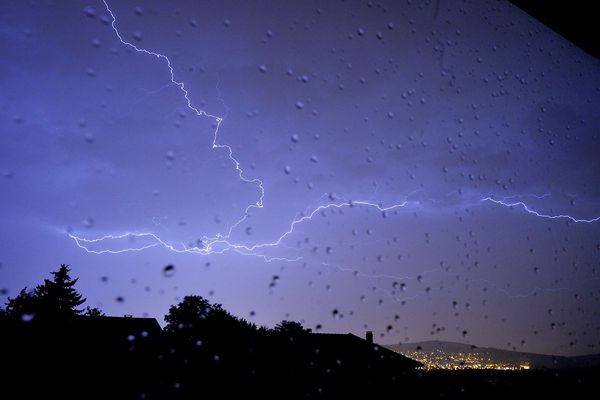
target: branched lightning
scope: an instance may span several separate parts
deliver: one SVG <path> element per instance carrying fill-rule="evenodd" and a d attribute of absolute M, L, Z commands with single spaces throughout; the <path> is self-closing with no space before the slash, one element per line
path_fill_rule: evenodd
<path fill-rule="evenodd" d="M 228 157 L 234 165 L 240 179 L 244 182 L 257 185 L 260 191 L 260 195 L 257 202 L 246 207 L 242 218 L 232 225 L 225 236 L 217 234 L 217 237 L 229 237 L 233 229 L 241 223 L 248 217 L 251 208 L 263 208 L 265 191 L 262 180 L 255 178 L 246 178 L 239 162 L 233 155 L 233 151 L 230 145 L 218 143 L 218 135 L 220 126 L 223 121 L 222 117 L 210 114 L 203 110 L 193 106 L 184 82 L 176 80 L 173 67 L 170 60 L 166 55 L 141 48 L 123 38 L 116 26 L 116 18 L 109 6 L 106 0 L 102 0 L 112 19 L 111 26 L 117 37 L 121 43 L 133 49 L 137 52 L 142 53 L 156 57 L 165 61 L 169 70 L 171 82 L 177 86 L 184 95 L 188 108 L 194 112 L 199 117 L 207 117 L 213 119 L 216 123 L 212 145 L 212 149 L 226 149 Z"/>
<path fill-rule="evenodd" d="M 231 251 L 241 255 L 259 257 L 268 262 L 276 260 L 285 261 L 299 261 L 301 257 L 292 258 L 270 257 L 262 252 L 278 246 L 294 232 L 297 226 L 310 220 L 318 213 L 329 209 L 359 206 L 374 208 L 383 213 L 416 204 L 407 200 L 390 206 L 384 206 L 379 203 L 367 201 L 351 201 L 333 202 L 315 207 L 312 211 L 303 213 L 292 220 L 288 229 L 273 241 L 249 245 L 234 243 L 231 239 L 233 231 L 248 218 L 252 209 L 260 209 L 264 207 L 265 189 L 262 179 L 247 177 L 238 159 L 234 157 L 231 145 L 219 143 L 218 138 L 219 130 L 224 118 L 197 108 L 192 104 L 189 94 L 184 82 L 176 79 L 174 69 L 168 56 L 139 47 L 123 38 L 116 26 L 116 18 L 106 0 L 102 1 L 112 20 L 110 25 L 116 36 L 122 44 L 140 53 L 152 56 L 165 62 L 169 71 L 171 84 L 176 85 L 183 94 L 187 107 L 199 117 L 205 117 L 214 120 L 216 124 L 213 134 L 212 149 L 225 149 L 229 159 L 233 164 L 238 176 L 241 181 L 254 185 L 258 188 L 259 194 L 257 201 L 246 206 L 241 217 L 226 229 L 224 233 L 218 233 L 211 236 L 203 236 L 197 246 L 187 246 L 183 244 L 177 246 L 164 240 L 156 234 L 151 232 L 128 232 L 116 235 L 111 234 L 92 239 L 77 236 L 69 233 L 69 237 L 74 240 L 77 246 L 89 253 L 98 254 L 118 254 L 128 252 L 138 252 L 157 247 L 161 247 L 177 253 L 190 253 L 202 255 L 219 254 Z M 550 215 L 541 213 L 534 210 L 521 201 L 512 203 L 485 197 L 481 201 L 487 201 L 507 207 L 514 207 L 519 206 L 529 213 L 541 218 L 556 219 L 564 218 L 576 222 L 590 223 L 600 221 L 600 217 L 589 219 L 580 219 L 567 215 Z M 115 249 L 109 249 L 105 247 L 107 243 L 119 243 L 126 240 L 137 240 L 143 243 Z M 536 196 L 542 198 L 548 195 Z"/>
<path fill-rule="evenodd" d="M 317 207 L 311 212 L 292 221 L 288 229 L 273 242 L 262 243 L 250 245 L 235 244 L 228 240 L 226 236 L 218 235 L 214 238 L 203 238 L 202 245 L 189 247 L 183 246 L 179 248 L 162 240 L 159 236 L 153 233 L 141 233 L 129 232 L 118 235 L 107 235 L 94 239 L 87 239 L 68 233 L 79 247 L 92 254 L 116 254 L 133 251 L 142 251 L 157 246 L 162 246 L 171 251 L 179 253 L 194 253 L 203 255 L 216 254 L 221 254 L 230 249 L 242 255 L 249 255 L 261 257 L 268 261 L 276 260 L 299 261 L 301 256 L 294 259 L 270 257 L 256 253 L 256 250 L 266 248 L 278 246 L 286 237 L 293 233 L 296 226 L 312 218 L 321 211 L 333 208 L 353 207 L 359 205 L 376 208 L 379 212 L 385 212 L 406 206 L 408 201 L 386 207 L 368 201 L 347 201 L 338 203 L 331 203 Z M 133 238 L 152 240 L 153 243 L 116 250 L 103 249 L 97 251 L 91 247 L 102 242 Z M 232 226 L 228 232 L 228 236 L 234 227 L 240 223 L 243 219 Z"/>
<path fill-rule="evenodd" d="M 407 201 L 387 207 L 367 201 L 349 201 L 318 206 L 309 213 L 293 220 L 290 224 L 289 229 L 272 242 L 247 245 L 232 243 L 230 238 L 234 229 L 244 222 L 250 214 L 250 210 L 254 208 L 263 208 L 264 204 L 265 190 L 263 181 L 257 178 L 247 178 L 239 162 L 234 156 L 230 145 L 218 143 L 218 134 L 223 118 L 206 112 L 193 106 L 184 82 L 176 80 L 174 70 L 170 60 L 166 55 L 142 48 L 124 39 L 116 26 L 116 18 L 106 0 L 102 0 L 112 20 L 111 27 L 122 44 L 131 48 L 137 52 L 153 56 L 165 61 L 169 70 L 171 83 L 177 86 L 182 92 L 188 107 L 199 117 L 205 117 L 213 119 L 216 123 L 212 145 L 212 149 L 225 149 L 230 160 L 234 165 L 240 179 L 244 182 L 256 185 L 259 189 L 259 199 L 245 208 L 242 217 L 230 226 L 224 234 L 220 233 L 210 237 L 206 236 L 202 237 L 200 245 L 190 247 L 183 245 L 179 247 L 167 242 L 154 233 L 150 232 L 128 232 L 117 235 L 107 235 L 94 239 L 83 238 L 69 233 L 69 237 L 74 240 L 78 247 L 90 253 L 97 254 L 118 254 L 126 252 L 137 252 L 160 246 L 177 253 L 192 253 L 204 255 L 215 254 L 221 254 L 227 251 L 233 251 L 241 255 L 261 257 L 267 261 L 279 260 L 290 261 L 298 261 L 301 257 L 291 259 L 280 257 L 269 257 L 261 253 L 257 253 L 257 250 L 278 246 L 284 239 L 292 233 L 297 225 L 313 218 L 318 212 L 332 208 L 352 207 L 358 205 L 372 207 L 384 213 L 407 205 Z M 105 242 L 118 241 L 127 239 L 142 239 L 149 243 L 117 249 L 95 249 L 94 246 Z"/>

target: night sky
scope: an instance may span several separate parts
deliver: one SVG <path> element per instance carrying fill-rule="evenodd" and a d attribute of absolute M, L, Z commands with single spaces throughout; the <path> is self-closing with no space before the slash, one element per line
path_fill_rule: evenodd
<path fill-rule="evenodd" d="M 107 314 L 161 317 L 186 294 L 198 294 L 253 322 L 270 326 L 289 318 L 320 332 L 375 332 L 376 341 L 384 344 L 437 339 L 551 354 L 582 354 L 600 352 L 600 220 L 600 152 L 600 62 L 506 1 L 434 1 L 299 1 L 108 2 L 123 41 L 164 57 L 141 53 L 118 39 L 110 13 L 101 1 L 8 1 L 0 14 L 0 286 L 3 302 L 25 286 L 32 288 L 63 263 L 69 264 L 90 306 L 100 306 Z M 172 83 L 166 56 L 170 60 L 176 83 Z"/>

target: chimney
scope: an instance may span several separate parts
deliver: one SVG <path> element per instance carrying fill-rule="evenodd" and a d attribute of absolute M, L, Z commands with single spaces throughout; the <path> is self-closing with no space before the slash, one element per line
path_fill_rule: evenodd
<path fill-rule="evenodd" d="M 373 343 L 373 332 L 371 331 L 367 331 L 366 334 L 366 341 L 371 344 Z"/>

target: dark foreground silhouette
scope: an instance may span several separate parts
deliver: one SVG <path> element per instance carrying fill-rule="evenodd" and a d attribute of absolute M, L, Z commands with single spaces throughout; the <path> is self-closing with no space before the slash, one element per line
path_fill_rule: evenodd
<path fill-rule="evenodd" d="M 75 316 L 56 320 L 23 321 L 4 317 L 1 322 L 3 363 L 10 366 L 8 384 L 27 397 L 34 394 L 58 394 L 62 397 L 75 397 L 101 394 L 127 398 L 197 398 L 207 395 L 222 397 L 251 395 L 263 398 L 323 398 L 357 394 L 371 395 L 400 389 L 399 384 L 418 366 L 416 362 L 351 334 L 315 334 L 304 331 L 286 330 L 287 322 L 273 330 L 255 329 L 250 325 L 235 326 L 236 320 L 223 318 L 223 322 L 209 316 L 197 320 L 198 326 L 181 326 L 175 331 L 162 331 L 155 319 Z"/>
<path fill-rule="evenodd" d="M 3 367 L 0 384 L 4 398 L 131 398 L 135 399 L 224 398 L 310 399 L 315 398 L 400 398 L 414 395 L 427 398 L 461 398 L 504 397 L 528 393 L 551 398 L 567 396 L 578 398 L 599 398 L 598 370 L 500 372 L 496 371 L 420 371 L 417 362 L 372 343 L 372 334 L 365 339 L 349 334 L 315 334 L 293 321 L 283 321 L 272 329 L 257 326 L 232 315 L 217 304 L 212 304 L 200 296 L 187 296 L 165 316 L 166 326 L 163 331 L 154 318 L 106 317 L 97 309 L 78 310 L 85 300 L 73 287 L 76 282 L 68 276 L 69 269 L 63 265 L 53 278 L 29 293 L 25 288 L 16 298 L 9 300 L 0 317 L 0 355 Z"/>

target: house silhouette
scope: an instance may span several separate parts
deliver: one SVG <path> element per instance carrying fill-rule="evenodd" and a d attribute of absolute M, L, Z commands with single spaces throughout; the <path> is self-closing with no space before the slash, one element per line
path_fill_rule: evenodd
<path fill-rule="evenodd" d="M 3 386 L 10 394 L 12 389 L 26 397 L 91 398 L 111 395 L 118 398 L 139 398 L 140 394 L 156 385 L 153 380 L 159 370 L 156 356 L 163 343 L 162 330 L 155 318 L 146 318 L 73 316 L 69 318 L 25 321 L 8 317 L 0 317 L 0 356 L 7 367 Z"/>
<path fill-rule="evenodd" d="M 422 364 L 353 334 L 309 333 L 293 338 L 292 342 L 276 344 L 266 356 L 271 364 L 278 366 L 275 370 L 269 370 L 270 375 L 281 387 L 296 387 L 304 391 L 297 396 L 298 398 L 315 397 L 334 398 L 364 396 L 371 398 L 377 395 L 386 395 L 392 390 L 399 389 L 402 382 L 407 377 L 414 375 L 414 370 Z"/>
<path fill-rule="evenodd" d="M 0 318 L 0 355 L 8 369 L 3 385 L 6 390 L 14 390 L 28 397 L 88 398 L 93 397 L 130 398 L 184 398 L 202 395 L 240 395 L 259 394 L 264 398 L 279 398 L 334 397 L 361 394 L 384 394 L 421 364 L 353 334 L 306 333 L 295 337 L 265 336 L 264 341 L 248 351 L 238 351 L 235 343 L 231 343 L 232 352 L 217 363 L 213 359 L 214 349 L 208 345 L 195 352 L 188 347 L 182 347 L 165 333 L 154 318 L 76 316 L 62 319 L 25 321 L 6 317 Z M 223 337 L 226 342 L 228 333 L 223 331 Z"/>

